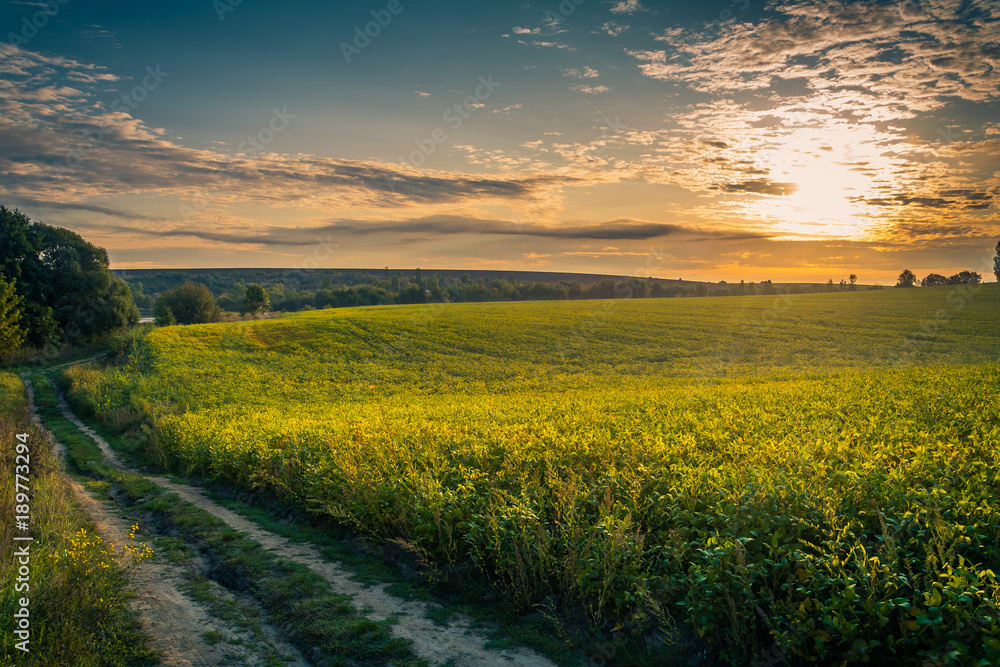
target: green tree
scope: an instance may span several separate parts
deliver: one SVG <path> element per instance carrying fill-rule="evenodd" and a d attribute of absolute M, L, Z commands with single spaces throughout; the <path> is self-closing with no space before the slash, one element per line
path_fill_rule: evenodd
<path fill-rule="evenodd" d="M 996 255 L 994 258 L 994 267 L 993 271 L 995 275 L 998 282 L 1000 282 L 1000 241 L 998 241 L 996 248 Z"/>
<path fill-rule="evenodd" d="M 26 342 L 40 348 L 62 336 L 69 343 L 81 342 L 138 323 L 139 314 L 126 283 L 110 273 L 107 253 L 104 249 L 91 244 L 74 232 L 32 221 L 19 211 L 0 206 L 0 277 L 13 284 L 16 292 L 22 299 L 22 325 L 26 330 Z"/>
<path fill-rule="evenodd" d="M 949 285 L 972 284 L 979 284 L 982 278 L 979 273 L 967 270 L 966 270 L 948 277 L 947 282 Z"/>
<path fill-rule="evenodd" d="M 18 348 L 24 340 L 25 332 L 20 326 L 21 314 L 20 309 L 21 299 L 17 295 L 12 284 L 7 282 L 0 278 L 0 356 Z"/>
<path fill-rule="evenodd" d="M 895 287 L 914 287 L 917 279 L 914 273 L 908 269 L 902 272 L 898 277 Z"/>
<path fill-rule="evenodd" d="M 246 295 L 243 301 L 243 307 L 247 312 L 256 313 L 267 309 L 270 304 L 270 297 L 263 287 L 258 284 L 249 284 L 246 289 Z"/>
<path fill-rule="evenodd" d="M 856 274 L 850 274 L 849 277 L 849 281 L 850 289 L 855 289 L 856 287 L 857 278 Z"/>
<path fill-rule="evenodd" d="M 168 324 L 174 322 L 178 324 L 192 324 L 212 322 L 217 320 L 221 311 L 214 298 L 205 285 L 193 282 L 189 280 L 179 286 L 162 293 L 158 299 L 155 311 L 158 323 Z"/>
<path fill-rule="evenodd" d="M 436 274 L 434 274 L 426 282 L 426 290 L 430 292 L 429 297 L 431 300 L 436 302 L 442 300 L 442 292 L 438 278 Z"/>
<path fill-rule="evenodd" d="M 154 321 L 157 326 L 169 326 L 176 325 L 177 321 L 172 312 L 167 302 L 161 299 L 156 302 L 154 309 Z"/>
<path fill-rule="evenodd" d="M 926 287 L 946 285 L 948 284 L 948 278 L 940 274 L 932 273 L 926 276 L 921 282 L 921 286 Z"/>

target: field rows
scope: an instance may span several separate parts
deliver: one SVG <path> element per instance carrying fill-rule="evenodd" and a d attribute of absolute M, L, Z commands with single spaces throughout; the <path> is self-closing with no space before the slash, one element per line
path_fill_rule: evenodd
<path fill-rule="evenodd" d="M 355 309 L 228 325 L 161 329 L 134 343 L 131 364 L 115 369 L 71 371 L 75 404 L 89 406 L 105 423 L 144 432 L 152 457 L 178 469 L 271 491 L 375 535 L 405 539 L 438 563 L 471 564 L 523 608 L 557 598 L 563 621 L 606 636 L 679 643 L 687 632 L 734 664 L 799 657 L 837 664 L 844 659 L 923 660 L 948 655 L 960 665 L 1000 659 L 997 570 L 1000 562 L 999 367 L 995 365 L 998 336 L 988 328 L 1000 295 L 984 288 L 946 318 L 934 315 L 952 294 L 930 290 L 889 303 L 885 293 L 805 296 L 783 308 L 763 298 L 737 313 L 721 299 L 661 302 L 453 305 L 439 311 L 401 308 Z M 911 341 L 922 311 L 940 324 L 913 349 L 943 362 L 973 362 L 977 365 L 895 368 L 893 354 Z"/>

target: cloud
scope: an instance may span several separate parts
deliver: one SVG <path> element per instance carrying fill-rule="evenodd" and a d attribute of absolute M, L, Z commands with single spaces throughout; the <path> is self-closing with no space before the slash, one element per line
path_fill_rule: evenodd
<path fill-rule="evenodd" d="M 746 180 L 736 183 L 726 183 L 716 186 L 724 192 L 735 193 L 745 193 L 762 194 L 780 196 L 793 193 L 798 189 L 796 183 L 782 183 L 770 181 L 769 179 L 756 179 L 752 180 Z"/>
<path fill-rule="evenodd" d="M 604 33 L 612 37 L 616 37 L 622 34 L 625 30 L 629 29 L 629 26 L 620 24 L 613 21 L 602 24 L 601 29 Z"/>
<path fill-rule="evenodd" d="M 718 219 L 755 220 L 796 233 L 811 228 L 823 233 L 873 239 L 893 237 L 895 228 L 911 224 L 937 225 L 943 219 L 961 216 L 979 230 L 992 223 L 1000 193 L 994 173 L 1000 142 L 992 143 L 993 124 L 975 119 L 996 116 L 1000 96 L 1000 5 L 985 0 L 890 3 L 871 2 L 833 3 L 822 0 L 776 1 L 769 14 L 752 22 L 743 17 L 693 30 L 666 26 L 655 37 L 664 48 L 625 50 L 645 77 L 697 93 L 696 101 L 671 113 L 669 129 L 623 132 L 618 143 L 652 148 L 629 164 L 615 163 L 619 169 L 633 168 L 646 179 L 718 196 L 701 211 Z M 749 192 L 773 197 L 732 199 Z M 972 195 L 943 194 L 970 191 Z"/>
<path fill-rule="evenodd" d="M 140 214 L 117 208 L 77 202 L 65 202 L 47 201 L 39 199 L 20 197 L 16 197 L 7 204 L 22 207 L 32 207 L 44 210 L 65 211 L 83 211 L 130 220 L 157 221 L 162 221 L 162 218 Z"/>
<path fill-rule="evenodd" d="M 848 86 L 871 93 L 869 103 L 856 110 L 865 117 L 887 104 L 898 114 L 909 115 L 941 107 L 954 97 L 977 101 L 995 99 L 1000 82 L 1000 51 L 995 46 L 1000 35 L 1000 6 L 988 0 L 971 0 L 960 5 L 949 0 L 884 4 L 875 2 L 831 3 L 824 0 L 795 0 L 772 5 L 777 16 L 753 24 L 739 21 L 722 24 L 702 32 L 667 29 L 657 38 L 671 47 L 672 58 L 649 58 L 651 52 L 631 52 L 641 62 L 640 71 L 653 78 L 682 81 L 704 92 L 760 90 L 771 85 L 774 76 L 806 78 L 819 91 L 833 91 Z"/>
<path fill-rule="evenodd" d="M 580 84 L 571 86 L 571 89 L 588 94 L 597 94 L 609 92 L 611 87 L 604 85 L 593 86 Z"/>
<path fill-rule="evenodd" d="M 634 14 L 644 9 L 638 0 L 621 0 L 613 5 L 610 9 L 611 13 L 622 14 Z"/>
<path fill-rule="evenodd" d="M 586 66 L 581 69 L 577 68 L 564 69 L 563 73 L 567 76 L 578 78 L 595 78 L 599 76 L 599 71 L 592 67 Z"/>
<path fill-rule="evenodd" d="M 495 109 L 492 110 L 492 113 L 502 113 L 507 114 L 522 108 L 522 104 L 516 103 L 517 104 L 508 105 L 501 108 Z"/>
<path fill-rule="evenodd" d="M 915 196 L 901 192 L 890 197 L 864 199 L 864 203 L 874 206 L 889 207 L 912 206 L 936 209 L 945 209 L 970 211 L 977 210 L 987 210 L 993 207 L 993 197 L 988 191 L 964 190 L 941 190 L 936 193 L 937 196 Z"/>
<path fill-rule="evenodd" d="M 574 51 L 577 50 L 572 46 L 567 44 L 556 42 L 535 40 L 530 43 L 536 47 L 545 48 L 551 48 Z M 522 44 L 526 42 L 521 41 Z"/>
<path fill-rule="evenodd" d="M 647 241 L 660 238 L 675 237 L 690 241 L 709 240 L 727 241 L 765 238 L 759 234 L 730 231 L 706 230 L 672 224 L 623 219 L 599 223 L 555 226 L 506 220 L 478 218 L 460 215 L 432 215 L 399 220 L 382 220 L 334 219 L 325 224 L 307 227 L 271 227 L 264 230 L 248 229 L 240 232 L 208 230 L 198 226 L 124 228 L 106 224 L 103 229 L 152 237 L 190 237 L 213 242 L 240 245 L 283 246 L 307 246 L 316 243 L 317 238 L 343 238 L 388 235 L 410 237 L 443 237 L 459 235 L 490 236 L 512 236 L 571 241 Z"/>
<path fill-rule="evenodd" d="M 0 44 L 7 57 L 0 59 L 0 80 L 4 93 L 0 100 L 0 171 L 4 176 L 0 193 L 53 206 L 74 204 L 91 197 L 115 197 L 124 192 L 171 195 L 185 202 L 205 200 L 215 207 L 250 201 L 280 206 L 378 209 L 455 203 L 468 200 L 516 203 L 543 202 L 561 188 L 576 184 L 581 177 L 560 173 L 534 173 L 493 176 L 422 170 L 391 163 L 263 152 L 258 154 L 191 148 L 164 138 L 164 131 L 149 126 L 124 111 L 110 112 L 98 101 L 107 81 L 92 76 L 93 82 L 72 89 L 58 84 L 60 78 L 104 72 L 70 60 L 58 59 Z M 507 114 L 521 107 L 516 103 L 500 110 Z M 196 207 L 200 215 L 206 207 Z"/>

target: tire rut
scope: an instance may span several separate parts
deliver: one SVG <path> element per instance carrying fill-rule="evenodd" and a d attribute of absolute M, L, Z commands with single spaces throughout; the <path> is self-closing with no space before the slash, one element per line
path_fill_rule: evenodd
<path fill-rule="evenodd" d="M 261 528 L 256 524 L 210 500 L 197 488 L 173 482 L 166 478 L 147 475 L 123 465 L 105 440 L 76 416 L 65 401 L 61 391 L 56 390 L 62 414 L 96 442 L 108 463 L 123 471 L 145 478 L 220 519 L 233 529 L 240 531 L 278 556 L 303 565 L 329 582 L 333 592 L 350 596 L 354 604 L 366 617 L 378 621 L 393 617 L 397 622 L 391 626 L 393 635 L 411 641 L 416 655 L 433 665 L 452 664 L 458 667 L 480 667 L 484 665 L 509 665 L 513 667 L 554 667 L 555 663 L 527 648 L 495 650 L 485 648 L 488 638 L 472 627 L 471 620 L 461 615 L 454 616 L 447 626 L 440 626 L 427 617 L 427 612 L 438 606 L 418 601 L 406 601 L 389 594 L 384 583 L 366 587 L 351 578 L 352 573 L 334 563 L 325 560 L 314 547 L 296 543 Z"/>
<path fill-rule="evenodd" d="M 231 627 L 210 615 L 204 608 L 187 597 L 177 588 L 187 573 L 186 568 L 154 559 L 132 567 L 129 588 L 138 595 L 129 606 L 140 615 L 145 630 L 151 639 L 151 646 L 163 656 L 160 664 L 166 667 L 219 667 L 233 664 L 234 658 L 246 665 L 260 664 L 258 656 L 233 653 L 239 649 L 207 643 L 202 634 L 212 631 L 228 636 L 240 636 L 247 633 Z M 110 506 L 95 498 L 77 481 L 67 475 L 67 479 L 80 507 L 94 523 L 98 534 L 120 554 L 124 552 L 130 523 L 111 510 Z M 62 465 L 65 459 L 65 449 L 42 423 L 35 404 L 33 387 L 27 376 L 22 376 L 26 389 L 29 416 L 50 443 L 54 453 Z M 278 643 L 282 652 L 294 656 L 294 661 L 286 663 L 295 667 L 309 667 L 295 648 Z M 65 416 L 66 410 L 61 394 L 57 392 Z"/>

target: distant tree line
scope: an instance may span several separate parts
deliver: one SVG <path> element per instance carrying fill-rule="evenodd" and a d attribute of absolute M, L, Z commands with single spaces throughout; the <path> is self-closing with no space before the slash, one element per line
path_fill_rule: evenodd
<path fill-rule="evenodd" d="M 0 353 L 7 353 L 23 345 L 41 349 L 57 343 L 74 345 L 88 342 L 137 323 L 140 315 L 127 284 L 110 273 L 107 252 L 68 230 L 32 221 L 20 211 L 0 205 Z"/>
<path fill-rule="evenodd" d="M 636 278 L 607 278 L 588 284 L 573 280 L 523 282 L 512 274 L 506 278 L 494 278 L 430 274 L 426 277 L 418 267 L 411 275 L 352 271 L 317 273 L 292 270 L 239 269 L 194 272 L 215 288 L 189 280 L 178 284 L 185 272 L 167 272 L 147 274 L 147 282 L 175 285 L 160 294 L 157 300 L 145 293 L 143 282 L 132 283 L 137 301 L 145 307 L 153 309 L 158 324 L 213 322 L 231 313 L 252 314 L 268 310 L 283 312 L 358 306 L 453 302 L 728 296 L 787 294 L 858 289 L 858 276 L 852 273 L 837 284 L 831 279 L 824 285 L 775 285 L 772 281 L 729 283 L 688 283 Z M 982 276 L 972 271 L 963 271 L 948 278 L 932 273 L 919 282 L 924 286 L 979 283 Z M 287 279 L 266 285 L 239 280 L 226 282 L 234 275 L 279 277 Z M 915 286 L 918 280 L 912 271 L 906 270 L 898 278 L 897 287 Z M 998 242 L 996 268 L 1000 280 L 1000 246 Z M 881 289 L 877 284 L 865 289 Z"/>
<path fill-rule="evenodd" d="M 926 277 L 919 281 L 920 286 L 925 287 L 941 286 L 946 285 L 979 284 L 982 280 L 981 274 L 969 270 L 965 270 L 948 277 L 935 273 L 930 273 Z M 913 272 L 907 269 L 900 274 L 897 280 L 896 287 L 914 287 L 917 283 L 917 277 Z"/>
<path fill-rule="evenodd" d="M 255 283 L 245 284 L 238 280 L 216 299 L 205 285 L 188 281 L 164 292 L 155 301 L 154 314 L 158 324 L 187 324 L 216 321 L 227 317 L 226 313 L 252 314 L 265 310 L 285 312 L 332 308 L 378 305 L 463 302 L 637 298 L 681 298 L 715 296 L 744 296 L 841 290 L 831 282 L 827 285 L 776 285 L 769 280 L 758 282 L 687 284 L 629 277 L 617 279 L 605 278 L 590 284 L 583 284 L 578 281 L 524 282 L 515 277 L 473 279 L 466 275 L 456 278 L 434 274 L 425 277 L 418 268 L 412 275 L 368 276 L 369 281 L 347 285 L 334 283 L 330 275 L 315 289 L 297 289 L 279 282 L 265 287 Z M 841 281 L 842 289 L 855 289 L 856 277 L 852 274 L 849 283 Z"/>

